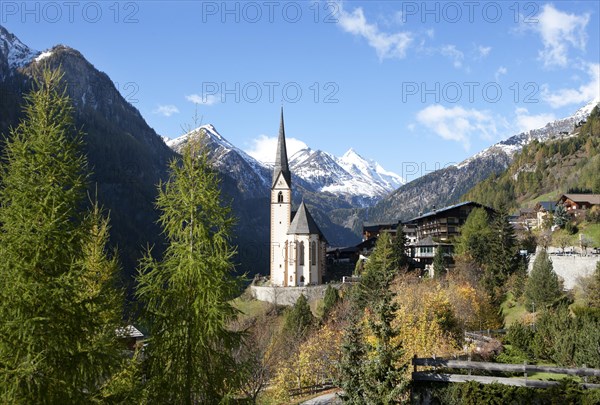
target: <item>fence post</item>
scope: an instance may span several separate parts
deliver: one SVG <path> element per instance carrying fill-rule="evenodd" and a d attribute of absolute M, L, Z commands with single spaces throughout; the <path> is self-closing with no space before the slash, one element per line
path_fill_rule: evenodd
<path fill-rule="evenodd" d="M 417 363 L 416 365 L 417 354 L 414 354 L 413 361 L 413 366 L 414 368 L 413 370 L 416 374 L 417 370 Z"/>
<path fill-rule="evenodd" d="M 527 368 L 527 362 L 525 359 L 524 364 L 524 375 L 526 381 L 528 377 Z"/>
<path fill-rule="evenodd" d="M 588 381 L 588 377 L 586 374 L 584 377 L 584 381 L 587 385 Z M 583 364 L 582 365 L 583 368 L 587 368 L 585 363 Z"/>
<path fill-rule="evenodd" d="M 469 352 L 468 358 L 468 362 L 471 362 L 471 353 Z M 472 374 L 472 370 L 473 369 L 469 368 L 468 373 L 468 375 L 471 375 Z"/>

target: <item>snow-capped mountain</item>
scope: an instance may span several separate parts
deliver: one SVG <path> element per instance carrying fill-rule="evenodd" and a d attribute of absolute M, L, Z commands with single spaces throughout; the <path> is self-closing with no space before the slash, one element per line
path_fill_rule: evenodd
<path fill-rule="evenodd" d="M 0 79 L 3 78 L 13 70 L 27 65 L 36 57 L 41 54 L 39 53 L 41 52 L 33 50 L 24 44 L 13 34 L 7 31 L 4 27 L 0 26 L 0 61 L 4 62 L 0 66 Z"/>
<path fill-rule="evenodd" d="M 511 157 L 525 146 L 535 140 L 542 142 L 552 139 L 557 139 L 572 136 L 572 132 L 575 126 L 585 121 L 593 109 L 600 101 L 600 99 L 595 99 L 580 108 L 573 114 L 567 117 L 550 122 L 543 127 L 523 132 L 513 136 L 490 147 L 465 160 L 458 165 L 459 168 L 467 164 L 475 159 L 496 153 L 504 153 Z"/>
<path fill-rule="evenodd" d="M 367 205 L 383 197 L 405 183 L 399 175 L 385 170 L 375 161 L 365 159 L 352 149 L 348 150 L 340 159 L 326 152 L 305 148 L 294 154 L 289 161 L 292 172 L 310 184 L 316 191 L 327 192 L 337 195 L 360 197 L 364 200 L 361 205 Z"/>
<path fill-rule="evenodd" d="M 377 162 L 365 159 L 351 149 L 340 158 L 334 156 L 326 152 L 306 148 L 297 152 L 289 158 L 289 164 L 295 182 L 299 182 L 301 187 L 309 191 L 328 193 L 338 196 L 342 196 L 360 206 L 366 206 L 375 202 L 394 190 L 404 183 L 401 177 L 394 173 L 385 170 Z M 270 186 L 272 165 L 264 162 L 260 162 L 232 144 L 219 134 L 213 125 L 204 125 L 181 137 L 167 141 L 167 145 L 178 152 L 192 134 L 196 134 L 202 129 L 205 134 L 205 141 L 209 147 L 210 156 L 217 168 L 233 174 L 238 181 L 238 187 L 247 191 L 256 191 L 256 197 L 264 196 Z"/>
<path fill-rule="evenodd" d="M 458 164 L 425 175 L 400 187 L 395 191 L 379 201 L 375 206 L 358 214 L 354 221 L 368 220 L 385 222 L 401 219 L 405 220 L 415 216 L 420 212 L 426 212 L 431 210 L 433 206 L 440 207 L 457 203 L 464 194 L 478 183 L 493 174 L 498 174 L 507 168 L 511 163 L 515 153 L 534 140 L 543 141 L 573 136 L 575 128 L 587 118 L 594 107 L 599 104 L 597 99 L 586 104 L 570 116 L 550 122 L 543 127 L 515 135 L 484 150 Z"/>

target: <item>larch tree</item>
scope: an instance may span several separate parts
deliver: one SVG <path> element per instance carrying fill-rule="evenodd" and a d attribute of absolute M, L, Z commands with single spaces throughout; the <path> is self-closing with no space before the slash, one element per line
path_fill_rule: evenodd
<path fill-rule="evenodd" d="M 108 219 L 104 218 L 96 204 L 89 214 L 85 210 L 89 171 L 83 149 L 83 134 L 75 128 L 73 121 L 73 107 L 62 84 L 62 73 L 44 70 L 31 93 L 25 96 L 24 118 L 6 141 L 0 176 L 0 320 L 0 403 L 87 403 L 99 398 L 102 385 L 107 383 L 123 360 L 122 351 L 116 331 L 121 325 L 123 295 L 114 285 L 119 268 L 116 255 L 110 256 L 106 248 L 108 241 Z"/>
<path fill-rule="evenodd" d="M 170 176 L 167 182 L 159 185 L 159 194 L 156 205 L 161 212 L 159 221 L 168 243 L 162 260 L 155 259 L 149 250 L 140 264 L 136 296 L 143 306 L 144 315 L 149 327 L 150 338 L 147 349 L 145 394 L 148 401 L 160 403 L 217 403 L 227 396 L 235 384 L 236 376 L 235 362 L 231 352 L 240 344 L 240 334 L 230 330 L 227 325 L 237 316 L 237 311 L 229 302 L 240 292 L 240 279 L 233 276 L 234 266 L 232 260 L 236 250 L 230 245 L 233 220 L 230 207 L 223 204 L 217 174 L 213 169 L 198 134 L 191 137 L 183 149 L 182 158 L 170 162 Z"/>

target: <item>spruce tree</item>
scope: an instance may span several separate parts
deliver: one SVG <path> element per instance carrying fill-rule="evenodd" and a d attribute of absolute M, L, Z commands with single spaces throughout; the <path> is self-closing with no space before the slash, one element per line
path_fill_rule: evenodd
<path fill-rule="evenodd" d="M 326 290 L 323 301 L 323 318 L 326 318 L 336 305 L 339 300 L 339 294 L 337 289 L 329 285 Z"/>
<path fill-rule="evenodd" d="M 304 295 L 300 295 L 293 307 L 286 312 L 283 330 L 288 336 L 297 340 L 301 340 L 307 333 L 313 322 L 313 316 L 308 301 Z"/>
<path fill-rule="evenodd" d="M 509 276 L 516 272 L 519 266 L 518 244 L 516 238 L 513 227 L 509 222 L 507 212 L 501 212 L 494 220 L 492 224 L 490 243 L 490 250 L 488 253 L 488 261 L 484 278 L 484 283 L 493 299 L 500 299 L 499 291 L 502 291 Z"/>
<path fill-rule="evenodd" d="M 159 403 L 218 403 L 229 391 L 236 375 L 231 351 L 240 343 L 240 335 L 229 330 L 228 325 L 238 314 L 230 302 L 239 292 L 240 280 L 232 275 L 234 268 L 232 260 L 236 250 L 230 244 L 233 221 L 230 208 L 222 203 L 217 175 L 210 165 L 206 151 L 197 137 L 191 137 L 184 148 L 181 160 L 174 159 L 170 164 L 170 176 L 167 182 L 159 185 L 157 208 L 162 212 L 159 220 L 168 244 L 162 260 L 154 259 L 149 249 L 140 265 L 136 295 L 142 305 L 149 328 L 150 338 L 147 349 L 146 376 L 146 394 L 149 401 Z"/>
<path fill-rule="evenodd" d="M 340 379 L 337 383 L 344 392 L 341 397 L 345 404 L 360 405 L 365 404 L 363 381 L 364 383 L 363 370 L 363 363 L 366 353 L 364 345 L 364 336 L 359 312 L 356 307 L 348 326 L 344 332 L 344 336 L 342 346 L 342 357 L 340 365 Z"/>
<path fill-rule="evenodd" d="M 445 258 L 444 249 L 442 245 L 438 245 L 435 253 L 432 266 L 433 266 L 433 272 L 435 278 L 439 278 L 445 275 L 446 271 L 446 262 Z"/>
<path fill-rule="evenodd" d="M 556 225 L 560 227 L 560 228 L 564 228 L 566 225 L 570 220 L 569 214 L 568 213 L 566 209 L 563 204 L 558 204 L 555 209 L 554 214 L 554 225 Z"/>
<path fill-rule="evenodd" d="M 558 277 L 554 271 L 552 263 L 545 249 L 541 250 L 538 254 L 535 260 L 531 271 L 527 280 L 524 293 L 528 306 L 531 307 L 531 303 L 535 303 L 536 308 L 542 308 L 552 303 L 562 295 L 559 282 Z"/>
<path fill-rule="evenodd" d="M 408 241 L 403 229 L 403 225 L 400 223 L 397 228 L 396 236 L 393 244 L 394 256 L 396 260 L 396 265 L 398 269 L 401 269 L 407 267 L 409 263 L 407 254 L 406 253 L 406 248 Z"/>
<path fill-rule="evenodd" d="M 115 332 L 121 325 L 122 296 L 115 288 L 115 279 L 118 268 L 116 257 L 110 258 L 106 251 L 108 223 L 96 206 L 89 215 L 84 212 L 88 176 L 87 161 L 82 149 L 84 135 L 73 126 L 73 108 L 61 83 L 61 72 L 45 70 L 32 92 L 25 96 L 24 119 L 12 132 L 5 145 L 1 173 L 0 202 L 0 342 L 0 403 L 88 403 L 99 397 L 101 384 L 108 382 L 122 359 L 118 338 Z"/>

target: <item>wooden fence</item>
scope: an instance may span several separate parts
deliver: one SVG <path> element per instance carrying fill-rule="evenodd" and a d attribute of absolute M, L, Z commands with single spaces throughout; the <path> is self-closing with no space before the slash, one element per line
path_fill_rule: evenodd
<path fill-rule="evenodd" d="M 332 381 L 327 381 L 323 383 L 315 385 L 302 387 L 289 390 L 288 393 L 290 397 L 303 396 L 317 393 L 334 388 L 335 388 Z"/>
<path fill-rule="evenodd" d="M 415 356 L 412 361 L 414 369 L 412 375 L 413 381 L 428 381 L 452 383 L 462 383 L 470 381 L 474 381 L 485 384 L 495 383 L 494 382 L 506 385 L 519 386 L 538 388 L 546 388 L 558 384 L 558 381 L 545 381 L 528 379 L 528 374 L 538 372 L 584 377 L 584 381 L 583 385 L 586 388 L 600 388 L 600 384 L 591 384 L 587 383 L 587 377 L 591 376 L 600 377 L 600 369 L 588 368 L 566 368 L 547 366 L 528 365 L 527 363 L 521 364 L 506 364 L 486 362 L 479 362 L 449 359 L 435 358 L 418 358 Z M 524 378 L 516 378 L 489 376 L 471 375 L 472 370 L 477 370 L 489 372 L 518 373 L 524 375 Z M 466 370 L 469 374 L 457 374 L 439 373 L 435 370 L 421 371 L 416 370 L 418 366 L 451 369 Z"/>

